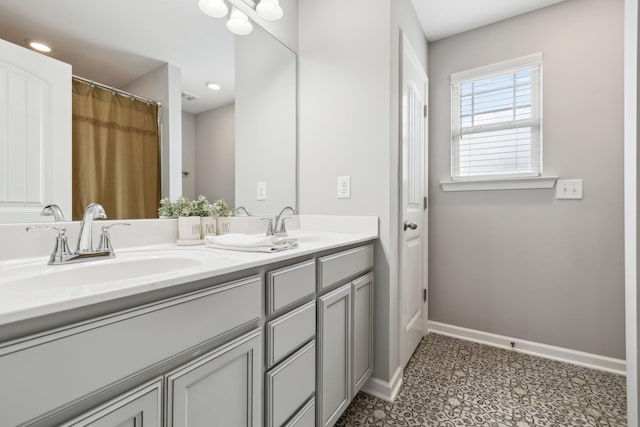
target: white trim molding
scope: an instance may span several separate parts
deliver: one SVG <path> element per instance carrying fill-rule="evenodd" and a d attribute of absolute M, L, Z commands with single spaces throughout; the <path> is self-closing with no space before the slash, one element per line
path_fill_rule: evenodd
<path fill-rule="evenodd" d="M 542 52 L 536 53 L 483 66 L 451 74 L 451 84 L 453 84 L 492 77 L 498 74 L 508 73 L 525 69 L 530 68 L 542 63 L 543 57 Z"/>
<path fill-rule="evenodd" d="M 626 375 L 626 364 L 625 360 L 618 359 L 545 344 L 528 341 L 517 338 L 509 337 L 447 324 L 429 321 L 429 332 L 496 347 L 553 360 L 622 375 Z M 515 347 L 511 348 L 511 343 L 515 343 Z"/>
<path fill-rule="evenodd" d="M 440 182 L 443 192 L 466 191 L 502 190 L 523 189 L 549 189 L 554 187 L 558 177 L 556 176 L 541 176 L 537 177 L 530 177 L 477 180 L 467 180 L 453 181 L 449 180 Z"/>
<path fill-rule="evenodd" d="M 368 380 L 362 388 L 361 391 L 385 401 L 393 403 L 402 385 L 403 373 L 402 367 L 398 367 L 394 373 L 390 381 L 385 381 L 378 378 L 372 377 Z"/>

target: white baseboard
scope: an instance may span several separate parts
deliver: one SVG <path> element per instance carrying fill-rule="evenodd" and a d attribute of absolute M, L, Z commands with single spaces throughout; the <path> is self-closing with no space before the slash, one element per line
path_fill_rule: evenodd
<path fill-rule="evenodd" d="M 399 391 L 402 384 L 403 369 L 399 366 L 394 373 L 394 374 L 389 382 L 382 380 L 378 378 L 372 377 L 365 383 L 361 390 L 366 393 L 385 401 L 393 403 L 396 396 Z"/>
<path fill-rule="evenodd" d="M 558 347 L 480 331 L 437 322 L 429 321 L 428 331 L 439 334 L 487 345 L 516 351 L 522 353 L 549 359 L 623 375 L 626 375 L 626 364 L 624 360 Z M 515 348 L 511 347 L 511 342 L 515 343 Z"/>

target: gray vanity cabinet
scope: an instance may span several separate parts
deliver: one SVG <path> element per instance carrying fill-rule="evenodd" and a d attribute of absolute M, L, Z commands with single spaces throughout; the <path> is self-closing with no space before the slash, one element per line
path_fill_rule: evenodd
<path fill-rule="evenodd" d="M 262 407 L 261 403 L 262 389 L 262 335 L 259 329 L 239 338 L 218 349 L 206 354 L 166 375 L 166 406 L 167 410 L 166 427 L 176 427 L 225 426 L 250 427 L 262 426 Z"/>
<path fill-rule="evenodd" d="M 340 286 L 318 298 L 318 330 L 317 334 L 318 350 L 317 370 L 318 376 L 316 425 L 324 427 L 334 425 L 353 398 L 371 376 L 373 369 L 373 294 L 374 274 L 370 272 L 347 283 L 343 282 L 373 268 L 373 245 L 368 245 L 326 256 L 318 259 L 318 292 Z"/>
<path fill-rule="evenodd" d="M 114 399 L 95 409 L 61 426 L 64 427 L 162 427 L 162 404 L 161 395 L 162 379 L 156 379 Z"/>
<path fill-rule="evenodd" d="M 226 342 L 259 325 L 262 308 L 262 278 L 258 275 L 228 283 L 224 283 L 56 329 L 24 338 L 0 344 L 0 426 L 29 425 L 57 425 L 57 420 L 73 419 L 87 401 L 102 405 L 101 395 L 110 395 L 115 385 L 136 387 L 148 377 L 154 377 L 171 371 L 177 366 L 185 366 L 174 378 L 176 387 L 182 385 L 193 397 L 198 395 L 185 379 L 206 373 L 206 369 L 230 354 L 239 360 L 223 370 L 206 378 L 218 378 L 240 388 L 252 389 L 257 406 L 247 415 L 252 423 L 236 425 L 256 426 L 260 425 L 262 351 L 260 329 L 257 336 L 237 349 L 229 347 L 237 340 L 218 348 L 218 343 Z M 200 352 L 211 351 L 215 345 L 217 349 L 209 354 L 212 363 L 201 362 L 207 367 L 196 371 L 193 364 L 183 365 L 190 359 L 201 357 Z M 254 359 L 256 364 L 246 366 L 243 372 L 240 365 Z M 209 381 L 203 380 L 202 385 L 208 385 Z M 228 394 L 230 390 L 225 389 L 222 394 Z"/>

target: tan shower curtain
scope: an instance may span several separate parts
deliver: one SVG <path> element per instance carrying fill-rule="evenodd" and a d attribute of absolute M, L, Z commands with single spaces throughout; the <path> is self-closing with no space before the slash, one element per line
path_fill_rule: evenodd
<path fill-rule="evenodd" d="M 88 83 L 73 79 L 72 108 L 72 155 L 73 219 L 80 219 L 87 205 L 92 202 L 101 203 L 110 219 L 157 218 L 161 190 L 158 115 L 158 106 L 128 97 Z"/>

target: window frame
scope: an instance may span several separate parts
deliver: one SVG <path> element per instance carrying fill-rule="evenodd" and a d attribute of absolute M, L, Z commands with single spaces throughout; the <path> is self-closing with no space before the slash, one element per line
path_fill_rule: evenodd
<path fill-rule="evenodd" d="M 519 179 L 527 179 L 542 177 L 543 169 L 543 102 L 542 98 L 543 90 L 543 63 L 542 52 L 524 56 L 451 74 L 450 86 L 451 106 L 450 163 L 450 182 L 485 181 L 495 181 Z M 537 110 L 537 118 L 524 119 L 518 123 L 530 122 L 534 128 L 533 134 L 537 139 L 537 146 L 535 152 L 537 156 L 537 170 L 512 173 L 500 173 L 496 171 L 480 175 L 460 175 L 459 165 L 456 173 L 455 161 L 459 163 L 459 145 L 456 141 L 462 133 L 460 123 L 461 88 L 462 84 L 515 73 L 530 69 L 536 70 L 538 82 L 537 87 L 531 86 L 531 108 Z M 485 125 L 492 130 L 517 129 L 516 125 L 503 127 L 498 124 Z M 508 122 L 514 124 L 513 120 Z"/>

